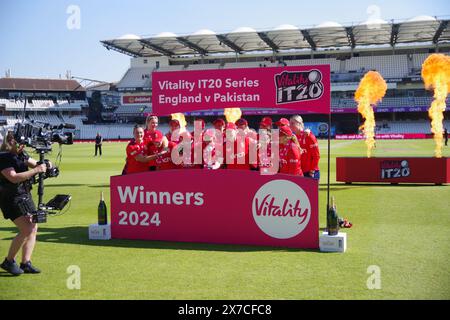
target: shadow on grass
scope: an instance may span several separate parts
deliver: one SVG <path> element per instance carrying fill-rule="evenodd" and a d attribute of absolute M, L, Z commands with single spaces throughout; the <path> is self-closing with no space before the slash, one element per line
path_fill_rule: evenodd
<path fill-rule="evenodd" d="M 51 184 L 47 185 L 46 183 L 45 188 L 52 188 L 69 187 L 74 187 L 87 186 L 87 184 Z"/>
<path fill-rule="evenodd" d="M 18 277 L 7 272 L 2 269 L 0 269 L 0 278 L 5 277 Z"/>
<path fill-rule="evenodd" d="M 390 182 L 382 183 L 367 183 L 363 182 L 359 183 L 360 182 L 347 183 L 341 182 L 343 183 L 330 183 L 330 190 L 338 191 L 361 187 L 424 187 L 449 186 L 449 184 L 444 184 L 438 185 L 431 183 L 389 183 Z M 327 190 L 327 185 L 325 184 L 321 184 L 318 190 Z"/>
<path fill-rule="evenodd" d="M 41 242 L 71 244 L 86 246 L 113 247 L 122 248 L 154 249 L 175 250 L 215 251 L 222 252 L 260 252 L 264 251 L 273 252 L 275 251 L 280 252 L 320 252 L 319 249 L 299 249 L 289 248 L 267 247 L 243 245 L 211 244 L 203 243 L 181 242 L 156 241 L 140 240 L 125 240 L 113 239 L 106 241 L 88 239 L 88 227 L 74 226 L 76 227 L 54 228 L 48 228 L 39 226 L 37 241 Z M 0 232 L 10 232 L 14 234 L 10 237 L 1 239 L 2 240 L 12 240 L 17 232 L 16 228 L 11 227 L 9 228 L 0 228 Z"/>
<path fill-rule="evenodd" d="M 110 184 L 103 184 L 99 185 L 88 185 L 89 188 L 109 188 L 110 186 Z"/>
<path fill-rule="evenodd" d="M 69 187 L 83 187 L 85 186 L 91 188 L 109 188 L 110 185 L 108 184 L 93 185 L 87 184 L 52 184 L 50 185 L 45 185 L 45 188 L 50 188 Z"/>

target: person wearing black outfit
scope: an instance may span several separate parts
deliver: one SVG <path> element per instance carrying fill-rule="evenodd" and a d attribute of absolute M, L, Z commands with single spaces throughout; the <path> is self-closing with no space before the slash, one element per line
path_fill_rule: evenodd
<path fill-rule="evenodd" d="M 95 155 L 96 157 L 99 150 L 99 155 L 102 156 L 102 145 L 103 139 L 102 137 L 98 132 L 97 135 L 95 139 Z"/>
<path fill-rule="evenodd" d="M 33 223 L 29 214 L 36 210 L 30 191 L 32 184 L 28 182 L 34 175 L 45 172 L 47 168 L 45 164 L 38 164 L 34 159 L 30 158 L 24 150 L 24 146 L 17 143 L 12 132 L 8 132 L 0 148 L 0 207 L 5 219 L 9 219 L 18 227 L 19 232 L 12 242 L 7 256 L 0 267 L 10 273 L 17 276 L 23 273 L 40 273 L 40 270 L 33 266 L 31 262 L 31 258 L 36 241 L 37 228 L 37 224 Z M 21 248 L 22 250 L 22 262 L 19 267 L 15 261 L 16 256 Z M 29 167 L 33 169 L 28 170 Z"/>
<path fill-rule="evenodd" d="M 445 146 L 448 146 L 448 131 L 446 127 L 444 130 L 444 131 Z"/>

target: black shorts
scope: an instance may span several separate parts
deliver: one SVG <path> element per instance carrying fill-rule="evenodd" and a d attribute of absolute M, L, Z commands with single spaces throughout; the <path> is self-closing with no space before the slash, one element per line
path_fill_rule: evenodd
<path fill-rule="evenodd" d="M 13 221 L 21 216 L 24 216 L 33 212 L 37 210 L 32 199 L 31 193 L 25 194 L 17 195 L 11 198 L 7 199 L 3 198 L 0 202 L 0 208 L 3 213 L 4 218 Z"/>

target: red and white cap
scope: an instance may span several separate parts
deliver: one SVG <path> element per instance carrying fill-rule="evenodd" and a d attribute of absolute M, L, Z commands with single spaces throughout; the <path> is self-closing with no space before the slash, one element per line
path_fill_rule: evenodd
<path fill-rule="evenodd" d="M 261 120 L 260 124 L 260 128 L 265 129 L 270 129 L 272 126 L 273 122 L 271 118 L 269 117 L 265 117 Z"/>
<path fill-rule="evenodd" d="M 289 137 L 293 135 L 293 133 L 289 126 L 284 125 L 284 126 L 279 127 L 280 135 L 282 135 L 289 136 Z"/>
<path fill-rule="evenodd" d="M 289 120 L 285 118 L 282 118 L 278 121 L 274 123 L 279 127 L 288 126 L 290 125 L 290 124 Z"/>

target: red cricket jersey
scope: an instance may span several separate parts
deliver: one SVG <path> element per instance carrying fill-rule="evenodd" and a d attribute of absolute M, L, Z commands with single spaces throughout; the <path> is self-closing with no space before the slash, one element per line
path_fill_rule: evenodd
<path fill-rule="evenodd" d="M 272 146 L 271 141 L 269 137 L 265 137 L 258 135 L 258 140 L 261 144 L 261 139 L 263 139 L 267 140 L 266 145 L 268 146 L 264 146 L 265 151 L 264 153 L 262 149 L 258 150 L 258 166 L 260 171 L 263 171 L 268 172 L 268 169 L 273 167 L 272 156 Z M 262 145 L 261 148 L 263 148 Z"/>
<path fill-rule="evenodd" d="M 290 141 L 285 145 L 280 145 L 280 149 L 279 153 L 280 157 L 280 167 L 279 172 L 282 173 L 294 175 L 298 175 L 303 176 L 301 165 L 301 158 L 300 151 L 297 145 L 294 142 Z"/>
<path fill-rule="evenodd" d="M 241 143 L 239 150 L 238 149 L 238 138 L 234 142 L 234 151 L 232 148 L 232 143 L 225 141 L 224 148 L 224 160 L 226 163 L 226 169 L 245 170 L 249 170 L 256 166 L 250 164 L 249 157 L 249 149 L 250 141 L 247 135 Z M 227 157 L 228 154 L 230 154 L 232 159 L 230 163 Z M 243 158 L 244 163 L 238 163 L 238 161 L 242 161 Z"/>
<path fill-rule="evenodd" d="M 157 153 L 158 153 L 158 149 L 153 143 L 153 141 L 161 139 L 163 136 L 162 132 L 158 130 L 151 132 L 147 130 L 144 130 L 144 142 L 146 143 L 147 147 L 147 155 L 153 155 Z M 147 163 L 147 167 L 156 166 L 156 160 L 152 160 Z"/>
<path fill-rule="evenodd" d="M 136 157 L 140 154 L 144 156 L 146 155 L 146 144 L 143 142 L 139 144 L 133 139 L 128 143 L 126 150 L 127 157 L 126 162 L 126 168 L 125 170 L 126 174 L 148 171 L 148 163 L 137 162 Z"/>
<path fill-rule="evenodd" d="M 310 130 L 306 130 L 302 132 L 297 134 L 296 135 L 302 149 L 306 150 L 301 156 L 301 164 L 303 172 L 308 172 L 313 170 L 318 172 L 319 168 L 320 152 L 318 143 L 316 138 Z"/>
<path fill-rule="evenodd" d="M 203 149 L 200 142 L 200 152 L 199 159 L 200 163 L 196 164 L 195 163 L 194 151 L 195 145 L 193 141 L 190 145 L 190 160 L 188 154 L 184 155 L 184 153 L 182 156 L 183 162 L 181 166 L 182 168 L 187 169 L 200 169 L 203 167 L 202 162 L 202 153 Z"/>
<path fill-rule="evenodd" d="M 155 161 L 157 169 L 158 170 L 165 170 L 176 169 L 180 167 L 176 165 L 175 165 L 172 160 L 171 155 L 172 150 L 177 146 L 177 144 L 173 142 L 169 142 L 168 149 L 169 147 L 169 152 L 168 152 L 161 156 L 158 156 Z M 157 153 L 159 153 L 163 151 L 163 147 L 160 147 L 157 151 Z"/>

